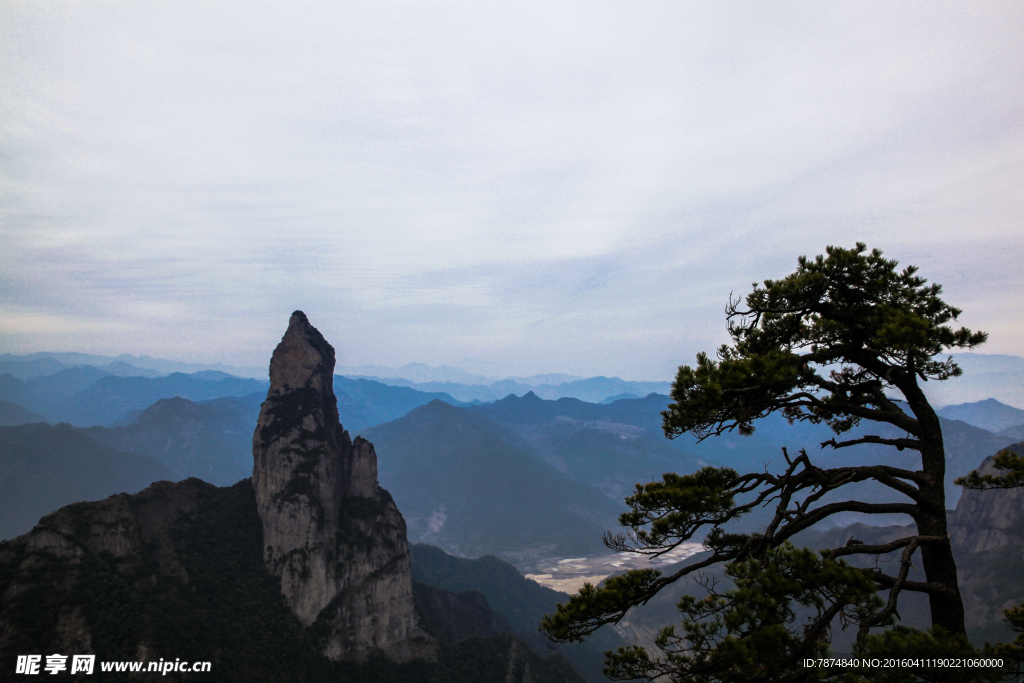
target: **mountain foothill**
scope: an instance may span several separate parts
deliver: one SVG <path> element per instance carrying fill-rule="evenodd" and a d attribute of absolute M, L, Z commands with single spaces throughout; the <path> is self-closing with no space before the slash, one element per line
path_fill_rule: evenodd
<path fill-rule="evenodd" d="M 536 632 L 536 622 L 566 596 L 522 577 L 541 560 L 605 554 L 601 533 L 614 528 L 635 483 L 659 479 L 664 472 L 689 472 L 709 464 L 744 470 L 778 466 L 782 448 L 806 448 L 823 466 L 851 456 L 816 449 L 832 436 L 827 428 L 770 417 L 758 422 L 752 437 L 728 433 L 712 440 L 664 439 L 660 413 L 671 399 L 641 383 L 575 378 L 535 385 L 509 381 L 515 392 L 484 402 L 481 387 L 498 392 L 500 382 L 478 385 L 332 375 L 336 411 L 347 438 L 362 438 L 375 449 L 378 484 L 399 512 L 411 549 L 411 599 L 426 637 L 435 643 L 433 677 L 443 670 L 453 680 L 474 680 L 460 663 L 476 661 L 477 672 L 501 665 L 537 680 L 600 680 L 601 650 L 650 636 L 653 625 L 671 623 L 675 595 L 660 596 L 593 643 L 566 649 L 553 659 Z M 286 661 L 310 673 L 308 680 L 333 677 L 342 667 L 358 681 L 367 663 L 325 660 L 264 569 L 252 491 L 254 429 L 272 383 L 211 369 L 167 374 L 120 360 L 93 358 L 94 364 L 74 364 L 38 355 L 0 358 L 0 537 L 6 564 L 0 582 L 13 580 L 11 554 L 22 534 L 60 531 L 86 548 L 91 542 L 74 523 L 76 516 L 110 514 L 110 502 L 137 492 L 145 500 L 188 499 L 182 519 L 152 532 L 196 582 L 196 591 L 217 603 L 209 619 L 230 619 L 252 595 L 266 600 L 258 619 L 279 625 Z M 998 610 L 1024 589 L 1018 549 L 1024 540 L 1024 514 L 1018 491 L 963 494 L 951 482 L 1024 437 L 1024 411 L 991 399 L 939 409 L 946 448 L 950 517 L 972 636 L 1003 637 Z M 882 542 L 903 520 L 849 518 L 839 527 L 809 531 L 801 541 L 816 547 L 840 546 L 851 533 Z M 99 553 L 76 569 L 76 580 L 128 587 L 138 576 Z M 138 617 L 165 651 L 198 652 L 207 646 L 178 624 L 164 636 L 155 636 L 156 610 Z M 237 638 L 215 628 L 214 647 L 251 654 L 259 640 L 258 621 L 244 621 Z M 152 595 L 157 604 L 184 609 L 196 601 L 161 578 Z M 910 455 L 867 445 L 856 458 L 898 465 Z M 95 647 L 124 647 L 130 639 L 122 630 L 95 631 Z M 396 659 L 384 667 L 399 680 L 433 680 Z M 77 619 L 110 619 L 96 601 L 78 605 Z M 5 629 L 21 618 L 18 605 L 6 604 L 0 614 Z M 879 498 L 885 491 L 867 484 L 857 494 L 867 501 Z M 251 594 L 228 590 L 222 598 L 210 597 L 232 580 Z M 231 523 L 246 531 L 232 539 L 216 526 Z M 912 626 L 918 610 L 909 602 L 904 617 Z M 754 513 L 745 522 L 753 528 L 764 521 Z M 19 637 L 44 638 L 22 628 Z M 138 562 L 162 562 L 156 554 Z M 201 568 L 222 567 L 222 576 Z M 206 537 L 217 547 L 202 549 Z"/>

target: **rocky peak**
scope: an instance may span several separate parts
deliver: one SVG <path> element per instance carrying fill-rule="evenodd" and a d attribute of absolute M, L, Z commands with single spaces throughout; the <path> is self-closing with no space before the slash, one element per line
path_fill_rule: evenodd
<path fill-rule="evenodd" d="M 331 518 L 336 512 L 341 499 L 347 496 L 376 498 L 378 489 L 376 456 L 371 443 L 357 437 L 353 443 L 339 421 L 336 397 L 333 390 L 334 349 L 301 311 L 295 311 L 290 318 L 288 329 L 272 356 L 269 373 L 270 381 L 267 400 L 263 403 L 253 439 L 254 466 L 253 481 L 261 507 L 272 497 L 279 499 L 293 498 L 300 492 L 308 492 L 315 486 L 326 515 Z"/>
<path fill-rule="evenodd" d="M 326 633 L 324 653 L 334 659 L 363 659 L 375 647 L 398 659 L 428 655 L 432 644 L 417 627 L 405 523 L 390 495 L 377 484 L 377 458 L 372 444 L 359 436 L 353 441 L 340 423 L 333 389 L 334 349 L 300 310 L 291 315 L 286 333 L 274 352 L 270 364 L 270 386 L 253 435 L 254 468 L 252 480 L 264 533 L 264 561 L 269 573 L 281 579 L 281 591 L 296 616 L 306 625 L 318 624 L 318 631 Z"/>
<path fill-rule="evenodd" d="M 312 389 L 322 394 L 333 394 L 333 372 L 335 364 L 335 356 L 334 349 L 310 323 L 302 311 L 295 311 L 290 318 L 288 329 L 273 354 L 270 366 L 270 396 L 300 389 Z"/>

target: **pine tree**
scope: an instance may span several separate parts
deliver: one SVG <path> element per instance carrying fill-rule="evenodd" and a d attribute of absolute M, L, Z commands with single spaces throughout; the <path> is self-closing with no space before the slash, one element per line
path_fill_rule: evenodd
<path fill-rule="evenodd" d="M 750 435 L 758 419 L 777 412 L 789 420 L 827 424 L 836 435 L 820 446 L 838 450 L 872 443 L 918 452 L 921 467 L 913 470 L 887 465 L 816 466 L 803 448 L 793 457 L 786 450 L 784 471 L 739 473 L 730 468 L 708 467 L 687 475 L 666 474 L 661 481 L 637 485 L 620 520 L 628 532 L 604 538 L 610 549 L 658 556 L 700 535 L 711 555 L 666 577 L 656 570 L 634 570 L 606 581 L 599 589 L 588 585 L 542 623 L 541 630 L 556 642 L 579 641 L 603 625 L 618 622 L 627 612 L 685 576 L 722 563 L 737 587 L 720 595 L 710 590 L 707 600 L 682 599 L 682 629 L 665 628 L 656 643 L 665 656 L 653 659 L 642 647 L 625 648 L 610 654 L 607 673 L 617 679 L 648 679 L 666 674 L 678 681 L 763 680 L 766 657 L 780 673 L 769 680 L 818 680 L 797 662 L 827 650 L 828 631 L 833 621 L 858 627 L 858 648 L 880 647 L 870 628 L 893 625 L 902 591 L 924 592 L 929 598 L 933 628 L 917 640 L 957 650 L 973 651 L 965 636 L 964 612 L 947 527 L 944 484 L 946 459 L 939 420 L 920 384 L 960 376 L 963 371 L 943 351 L 979 346 L 988 335 L 951 325 L 962 312 L 941 300 L 941 287 L 922 278 L 913 266 L 898 270 L 898 263 L 859 242 L 854 249 L 828 247 L 825 255 L 799 258 L 796 272 L 780 280 L 767 280 L 743 300 L 731 299 L 726 311 L 732 344 L 720 347 L 715 360 L 701 352 L 694 367 L 680 367 L 672 388 L 672 402 L 662 414 L 667 438 L 689 433 L 702 440 L 733 430 Z M 817 553 L 793 547 L 789 539 L 832 515 L 847 513 L 906 514 L 916 523 L 916 532 L 881 546 L 851 540 L 846 546 Z M 836 499 L 835 492 L 852 483 L 873 480 L 899 495 L 894 503 Z M 722 527 L 756 507 L 775 504 L 775 515 L 761 534 L 727 533 Z M 850 567 L 843 557 L 876 555 L 900 553 L 895 574 Z M 811 609 L 814 617 L 800 628 L 793 626 L 796 605 Z M 908 579 L 913 559 L 918 550 L 925 581 Z M 870 434 L 872 425 L 891 425 L 904 435 Z M 862 423 L 857 436 L 847 434 Z"/>

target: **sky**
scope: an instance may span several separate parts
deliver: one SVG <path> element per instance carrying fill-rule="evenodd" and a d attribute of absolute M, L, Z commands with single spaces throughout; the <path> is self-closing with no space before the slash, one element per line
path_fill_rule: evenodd
<path fill-rule="evenodd" d="M 111 355 L 130 353 L 194 362 L 265 366 L 294 309 L 302 309 L 337 350 L 338 365 L 448 364 L 499 377 L 547 372 L 670 381 L 676 366 L 727 341 L 724 307 L 756 282 L 792 273 L 797 257 L 863 241 L 944 286 L 944 300 L 964 310 L 960 323 L 991 333 L 983 352 L 1024 356 L 1024 2 L 647 3 L 551 2 L 60 2 L 0 0 L 0 352 L 73 351 Z"/>

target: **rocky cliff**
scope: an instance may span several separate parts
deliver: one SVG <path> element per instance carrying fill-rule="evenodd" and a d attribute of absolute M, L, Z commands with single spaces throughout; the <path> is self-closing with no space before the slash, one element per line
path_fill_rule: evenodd
<path fill-rule="evenodd" d="M 102 501 L 70 505 L 44 518 L 32 532 L 0 544 L 0 681 L 14 675 L 17 654 L 96 654 L 99 680 L 197 681 L 191 674 L 100 674 L 100 661 L 212 661 L 212 672 L 200 676 L 211 683 L 304 683 L 334 681 L 375 681 L 379 683 L 477 683 L 483 680 L 503 680 L 512 683 L 584 683 L 559 653 L 539 656 L 510 634 L 491 636 L 504 625 L 480 596 L 455 595 L 418 583 L 430 600 L 425 618 L 439 640 L 436 662 L 418 659 L 400 663 L 372 654 L 366 663 L 327 660 L 319 631 L 301 624 L 281 593 L 280 581 L 268 575 L 263 560 L 262 523 L 249 479 L 228 488 L 218 488 L 193 478 L 179 483 L 159 482 L 135 495 L 118 495 Z"/>
<path fill-rule="evenodd" d="M 1024 592 L 1024 488 L 982 491 L 964 490 L 955 510 L 949 517 L 949 530 L 955 555 L 968 628 L 976 627 L 989 639 L 1008 639 L 1009 633 L 1004 625 L 1002 611 L 1020 603 Z M 985 459 L 978 468 L 980 474 L 1004 474 L 993 467 L 993 456 Z M 1024 442 L 1009 446 L 1013 452 L 1024 453 Z"/>
<path fill-rule="evenodd" d="M 964 490 L 954 513 L 950 515 L 949 524 L 954 551 L 960 554 L 991 552 L 1007 546 L 1021 547 L 1024 543 L 1024 488 L 980 491 L 974 490 Z M 983 461 L 976 471 L 983 475 L 996 475 L 1004 473 L 993 466 L 994 456 L 990 456 Z M 1024 442 L 1009 447 L 1013 452 L 1024 453 Z"/>
<path fill-rule="evenodd" d="M 282 594 L 299 621 L 325 635 L 324 654 L 330 658 L 363 660 L 376 648 L 398 661 L 431 655 L 433 642 L 417 625 L 405 523 L 390 495 L 378 485 L 376 455 L 372 444 L 359 436 L 353 441 L 340 423 L 333 389 L 334 349 L 298 310 L 291 317 L 287 331 L 274 352 L 270 364 L 270 386 L 253 435 L 253 484 L 258 513 L 263 525 L 264 562 L 271 576 L 280 577 Z"/>
<path fill-rule="evenodd" d="M 156 483 L 134 495 L 121 494 L 98 502 L 71 504 L 43 518 L 31 532 L 0 544 L 0 671 L 14 671 L 16 654 L 95 654 L 98 662 L 127 661 L 150 663 L 172 661 L 212 663 L 211 682 L 371 680 L 383 683 L 466 683 L 498 679 L 514 683 L 584 683 L 565 658 L 556 654 L 543 657 L 506 629 L 510 623 L 492 610 L 483 594 L 449 592 L 426 584 L 416 584 L 422 613 L 417 614 L 405 523 L 390 495 L 378 485 L 374 445 L 362 438 L 351 439 L 339 422 L 333 386 L 334 350 L 300 311 L 295 313 L 270 363 L 270 387 L 253 435 L 253 478 L 222 489 L 197 479 Z M 170 673 L 163 681 L 190 680 L 187 674 Z"/>

